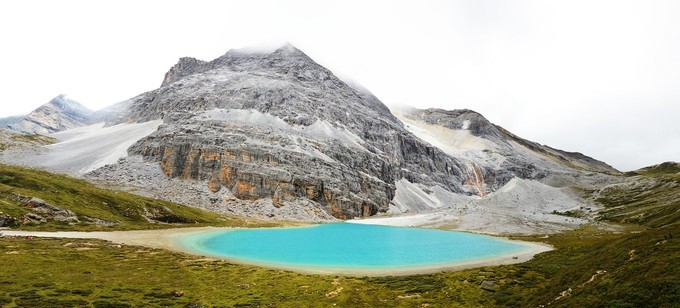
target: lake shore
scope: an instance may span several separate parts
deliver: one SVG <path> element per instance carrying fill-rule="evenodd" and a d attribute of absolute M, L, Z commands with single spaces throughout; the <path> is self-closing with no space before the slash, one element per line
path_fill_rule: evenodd
<path fill-rule="evenodd" d="M 492 266 L 525 262 L 531 259 L 537 254 L 555 249 L 547 244 L 532 242 L 521 242 L 526 248 L 521 251 L 503 255 L 469 261 L 421 266 L 378 268 L 358 268 L 299 266 L 262 263 L 231 259 L 202 253 L 191 249 L 179 243 L 178 238 L 198 233 L 221 230 L 232 230 L 232 228 L 199 227 L 197 228 L 186 228 L 151 230 L 94 232 L 79 232 L 73 231 L 51 232 L 7 230 L 0 230 L 0 234 L 4 236 L 16 236 L 23 237 L 27 236 L 57 238 L 92 239 L 97 239 L 109 241 L 118 244 L 169 250 L 194 255 L 227 260 L 233 263 L 259 266 L 284 270 L 290 270 L 310 274 L 361 276 L 380 276 L 425 274 L 446 271 L 451 271 L 488 266 Z"/>

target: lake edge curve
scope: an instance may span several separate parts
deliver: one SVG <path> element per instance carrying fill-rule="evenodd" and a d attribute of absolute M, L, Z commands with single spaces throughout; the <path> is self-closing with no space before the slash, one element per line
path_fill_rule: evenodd
<path fill-rule="evenodd" d="M 278 270 L 291 271 L 308 274 L 355 276 L 396 276 L 426 274 L 448 271 L 454 271 L 480 267 L 522 263 L 530 260 L 537 254 L 553 250 L 553 246 L 544 243 L 516 240 L 505 237 L 458 230 L 425 229 L 430 230 L 447 231 L 472 234 L 482 237 L 487 237 L 497 241 L 507 242 L 522 246 L 521 250 L 500 254 L 495 256 L 479 258 L 469 260 L 422 265 L 388 266 L 376 268 L 356 266 L 333 266 L 289 264 L 281 262 L 270 262 L 226 256 L 208 252 L 196 247 L 197 245 L 187 243 L 183 241 L 187 236 L 208 233 L 243 230 L 248 228 L 213 228 L 209 230 L 198 230 L 194 232 L 183 232 L 172 235 L 172 246 L 177 250 L 189 254 L 224 260 L 236 264 L 255 266 Z M 289 227 L 275 227 L 273 228 L 251 228 L 254 229 L 280 229 Z M 304 228 L 313 227 L 319 225 L 311 225 L 292 228 Z M 407 227 L 391 227 L 395 228 L 409 228 Z"/>

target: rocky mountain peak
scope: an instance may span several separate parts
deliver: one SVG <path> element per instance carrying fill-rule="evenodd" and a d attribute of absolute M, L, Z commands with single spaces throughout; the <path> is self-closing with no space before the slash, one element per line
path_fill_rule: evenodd
<path fill-rule="evenodd" d="M 82 126 L 87 125 L 93 112 L 78 102 L 69 98 L 65 94 L 61 94 L 51 100 L 30 113 L 17 122 L 9 125 L 9 129 L 17 132 L 31 134 L 47 134 Z"/>
<path fill-rule="evenodd" d="M 368 216 L 389 210 L 399 183 L 441 189 L 456 194 L 485 196 L 503 186 L 516 177 L 524 179 L 544 179 L 555 170 L 562 173 L 572 172 L 572 166 L 587 170 L 593 164 L 587 158 L 560 152 L 514 138 L 476 112 L 466 109 L 449 111 L 438 109 L 414 110 L 399 121 L 381 101 L 360 86 L 347 84 L 294 46 L 288 44 L 273 50 L 231 50 L 209 62 L 184 57 L 168 71 L 161 87 L 120 103 L 106 117 L 108 124 L 164 120 L 158 129 L 128 149 L 130 154 L 141 156 L 143 161 L 158 163 L 163 174 L 168 177 L 194 180 L 205 183 L 212 200 L 200 201 L 203 206 L 237 212 L 248 202 L 267 205 L 257 214 L 269 217 L 292 211 L 312 212 L 320 210 L 337 218 Z M 134 161 L 130 166 L 123 164 L 120 170 L 133 170 Z"/>
<path fill-rule="evenodd" d="M 180 79 L 186 76 L 206 70 L 208 62 L 207 62 L 190 57 L 182 57 L 165 75 L 164 79 L 161 86 L 171 83 Z"/>
<path fill-rule="evenodd" d="M 55 107 L 55 109 L 63 112 L 68 115 L 85 120 L 94 112 L 78 102 L 69 98 L 66 94 L 60 94 L 51 100 L 46 104 L 35 110 L 38 111 L 45 108 Z"/>
<path fill-rule="evenodd" d="M 406 113 L 407 116 L 414 119 L 420 120 L 432 125 L 440 125 L 449 129 L 458 130 L 468 130 L 472 135 L 490 140 L 496 142 L 502 142 L 501 133 L 495 125 L 479 113 L 472 110 L 466 109 L 446 110 L 433 108 L 422 110 L 412 109 Z"/>
<path fill-rule="evenodd" d="M 252 109 L 278 117 L 291 124 L 308 126 L 320 119 L 333 123 L 341 123 L 355 133 L 363 133 L 366 122 L 356 120 L 355 113 L 373 115 L 373 119 L 387 120 L 393 125 L 398 125 L 398 121 L 380 101 L 372 95 L 359 91 L 343 82 L 330 71 L 314 61 L 303 52 L 289 43 L 274 50 L 234 49 L 211 61 L 207 62 L 191 58 L 182 58 L 166 73 L 162 86 L 158 89 L 143 94 L 121 104 L 129 105 L 126 112 L 108 118 L 107 123 L 136 122 L 160 119 L 171 121 L 182 119 L 188 115 L 187 111 L 195 112 L 216 109 Z"/>
<path fill-rule="evenodd" d="M 332 73 L 316 63 L 303 52 L 289 43 L 288 43 L 272 51 L 268 51 L 249 48 L 236 49 L 232 49 L 228 51 L 223 55 L 209 62 L 204 61 L 189 57 L 180 58 L 178 62 L 167 72 L 161 86 L 164 86 L 188 76 L 213 70 L 225 68 L 236 71 L 251 71 L 255 69 L 270 68 L 281 68 L 280 73 L 285 74 L 292 73 L 291 69 L 302 70 L 319 70 L 324 72 L 313 76 L 300 76 L 301 78 L 306 79 L 327 79 Z"/>
<path fill-rule="evenodd" d="M 282 46 L 274 51 L 273 54 L 278 54 L 283 56 L 292 57 L 300 57 L 309 58 L 305 53 L 291 44 L 287 43 Z"/>

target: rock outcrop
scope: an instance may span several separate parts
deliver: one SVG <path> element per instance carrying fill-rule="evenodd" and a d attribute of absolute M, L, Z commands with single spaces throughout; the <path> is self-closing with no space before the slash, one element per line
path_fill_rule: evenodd
<path fill-rule="evenodd" d="M 75 101 L 63 95 L 60 95 L 23 117 L 19 120 L 7 125 L 6 128 L 13 131 L 26 134 L 48 134 L 78 127 L 88 125 L 93 112 Z"/>
<path fill-rule="evenodd" d="M 481 196 L 486 191 L 493 191 L 502 186 L 514 177 L 539 180 L 559 174 L 573 176 L 577 176 L 582 173 L 592 173 L 619 174 L 618 170 L 602 162 L 582 154 L 563 151 L 523 139 L 492 123 L 478 113 L 467 109 L 453 110 L 404 108 L 395 111 L 400 120 L 404 122 L 408 130 L 454 157 L 467 162 L 469 167 L 464 169 L 467 183 L 478 188 Z"/>
<path fill-rule="evenodd" d="M 130 149 L 130 153 L 142 155 L 146 160 L 158 162 L 167 176 L 204 181 L 213 192 L 227 191 L 235 197 L 244 200 L 271 198 L 275 206 L 282 207 L 291 202 L 314 202 L 339 219 L 373 215 L 387 210 L 395 191 L 395 181 L 402 178 L 428 185 L 440 185 L 453 192 L 467 194 L 479 194 L 479 189 L 466 184 L 467 164 L 422 141 L 404 129 L 403 124 L 374 96 L 364 91 L 355 90 L 293 46 L 288 45 L 269 53 L 247 53 L 231 51 L 213 61 L 207 62 L 184 58 L 168 72 L 162 86 L 123 103 L 125 111 L 108 118 L 110 124 L 163 119 L 164 123 L 157 132 L 142 140 Z"/>
<path fill-rule="evenodd" d="M 320 209 L 337 218 L 344 219 L 369 216 L 388 211 L 392 206 L 398 187 L 411 187 L 414 194 L 425 198 L 434 191 L 443 194 L 484 197 L 510 182 L 512 178 L 542 180 L 558 174 L 577 174 L 583 170 L 608 171 L 610 167 L 582 155 L 555 150 L 529 142 L 513 135 L 470 110 L 412 110 L 394 115 L 379 99 L 363 88 L 349 85 L 290 44 L 270 52 L 248 52 L 233 50 L 209 62 L 184 57 L 167 72 L 160 88 L 142 94 L 90 116 L 90 121 L 104 121 L 109 125 L 163 120 L 155 132 L 141 139 L 128 149 L 128 153 L 144 160 L 144 164 L 158 164 L 163 177 L 133 176 L 129 178 L 153 179 L 137 186 L 151 187 L 165 185 L 157 182 L 168 178 L 190 180 L 200 184 L 209 196 L 208 203 L 196 205 L 214 210 L 256 204 L 274 216 L 276 209 L 292 209 L 278 213 L 292 213 L 302 209 L 325 220 L 329 217 L 313 214 Z M 127 174 L 130 170 L 144 173 L 134 159 L 124 159 L 103 169 L 112 174 Z M 107 180 L 106 172 L 93 172 L 97 178 Z M 403 194 L 402 200 L 416 200 L 411 195 Z"/>

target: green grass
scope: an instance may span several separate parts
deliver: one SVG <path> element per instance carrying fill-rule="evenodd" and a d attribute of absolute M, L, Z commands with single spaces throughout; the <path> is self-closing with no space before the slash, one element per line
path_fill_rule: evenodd
<path fill-rule="evenodd" d="M 309 275 L 237 264 L 166 251 L 132 246 L 119 246 L 104 241 L 90 240 L 0 237 L 0 305 L 10 307 L 94 307 L 163 306 L 196 307 L 208 306 L 241 307 L 265 306 L 290 307 L 298 306 L 385 307 L 535 307 L 543 305 L 554 307 L 680 307 L 680 228 L 675 212 L 665 210 L 676 206 L 668 196 L 675 192 L 652 185 L 650 190 L 632 188 L 599 195 L 602 203 L 623 213 L 626 208 L 644 219 L 632 220 L 630 215 L 604 215 L 601 220 L 618 224 L 617 228 L 601 223 L 547 237 L 529 236 L 516 239 L 545 242 L 557 248 L 525 263 L 432 274 L 395 277 L 344 277 L 321 275 Z M 119 229 L 153 228 L 170 224 L 151 224 L 138 218 L 139 209 L 165 203 L 119 192 L 102 190 L 79 180 L 32 170 L 1 167 L 0 188 L 16 193 L 32 193 L 54 204 L 90 215 L 110 216 L 120 222 Z M 235 224 L 239 222 L 173 205 L 172 211 L 187 218 L 203 220 L 200 224 Z M 12 200 L 0 198 L 2 211 L 23 211 Z M 486 291 L 479 286 L 484 281 L 491 281 L 499 286 L 496 291 Z M 657 180 L 665 175 L 645 175 L 647 180 Z M 73 229 L 86 228 L 91 226 L 67 226 Z M 110 207 L 101 201 L 117 204 Z M 34 228 L 55 228 L 48 225 Z"/>
<path fill-rule="evenodd" d="M 394 277 L 342 277 L 304 274 L 236 264 L 154 249 L 117 245 L 97 240 L 2 238 L 0 242 L 0 264 L 4 264 L 0 276 L 0 299 L 10 306 L 54 306 L 121 304 L 136 306 L 327 306 L 419 307 L 425 305 L 436 307 L 465 307 L 488 306 L 531 307 L 548 304 L 559 307 L 605 307 L 609 306 L 632 307 L 670 307 L 680 302 L 678 251 L 680 247 L 677 235 L 668 240 L 668 232 L 680 232 L 680 230 L 643 230 L 630 228 L 623 233 L 601 230 L 594 225 L 541 240 L 556 246 L 557 250 L 542 254 L 527 263 L 434 274 Z M 486 279 L 500 285 L 497 292 L 485 291 L 478 286 Z M 555 301 L 560 292 L 573 289 L 570 296 Z M 602 272 L 591 282 L 586 284 L 598 271 Z M 524 240 L 539 240 L 535 236 Z"/>
<path fill-rule="evenodd" d="M 466 278 L 465 274 L 455 273 L 402 277 L 377 278 L 306 275 L 285 271 L 233 264 L 223 261 L 211 260 L 159 250 L 125 246 L 121 247 L 102 241 L 90 240 L 3 238 L 0 242 L 0 260 L 4 266 L 0 274 L 0 300 L 10 307 L 15 306 L 27 307 L 88 305 L 171 306 L 189 307 L 212 306 L 241 307 L 258 306 L 312 306 L 327 307 L 336 304 L 342 307 L 372 306 L 377 307 L 437 305 L 468 307 L 480 304 L 493 304 L 492 294 L 482 290 L 475 283 L 460 283 Z"/>
<path fill-rule="evenodd" d="M 644 225 L 657 228 L 667 226 L 671 224 L 677 224 L 680 220 L 680 177 L 674 169 L 666 166 L 659 168 L 649 167 L 636 171 L 638 176 L 629 185 L 618 185 L 605 188 L 599 192 L 599 196 L 595 201 L 606 207 L 600 213 L 603 220 L 621 223 L 631 223 Z"/>
<path fill-rule="evenodd" d="M 38 134 L 33 134 L 25 135 L 21 134 L 11 135 L 12 142 L 13 141 L 21 143 L 29 143 L 38 144 L 42 145 L 56 143 L 57 139 L 50 137 Z"/>
<path fill-rule="evenodd" d="M 33 197 L 42 199 L 48 203 L 75 212 L 81 222 L 74 224 L 51 220 L 41 224 L 22 224 L 21 229 L 34 230 L 122 230 L 147 229 L 192 226 L 269 226 L 280 225 L 280 223 L 265 222 L 220 214 L 161 200 L 144 197 L 124 192 L 102 189 L 82 180 L 63 175 L 49 173 L 44 171 L 4 165 L 0 165 L 0 215 L 13 217 L 20 222 L 23 216 L 32 211 L 24 206 L 25 200 Z M 88 217 L 115 223 L 112 227 L 88 223 Z M 146 218 L 151 216 L 153 224 Z"/>
<path fill-rule="evenodd" d="M 674 176 L 676 179 L 680 174 L 680 163 L 674 162 L 665 162 L 660 164 L 647 167 L 628 173 L 628 175 L 637 175 L 658 176 Z"/>
<path fill-rule="evenodd" d="M 55 143 L 57 140 L 54 138 L 38 134 L 28 135 L 19 134 L 0 129 L 0 152 L 13 147 L 17 147 L 27 145 L 45 145 Z"/>
<path fill-rule="evenodd" d="M 676 239 L 668 239 L 668 234 L 680 234 L 680 229 L 677 225 L 670 229 L 643 229 L 629 226 L 626 231 L 620 232 L 605 231 L 591 226 L 553 236 L 542 240 L 555 246 L 557 250 L 539 255 L 533 260 L 519 265 L 499 267 L 500 268 L 514 268 L 515 272 L 507 275 L 508 279 L 516 279 L 519 283 L 504 284 L 494 297 L 499 305 L 533 307 L 550 303 L 551 306 L 578 307 L 661 307 L 674 303 L 680 303 L 680 282 L 676 279 L 680 273 L 680 265 L 677 261 L 680 256 L 680 242 Z M 558 300 L 560 293 L 571 288 L 571 295 Z"/>

